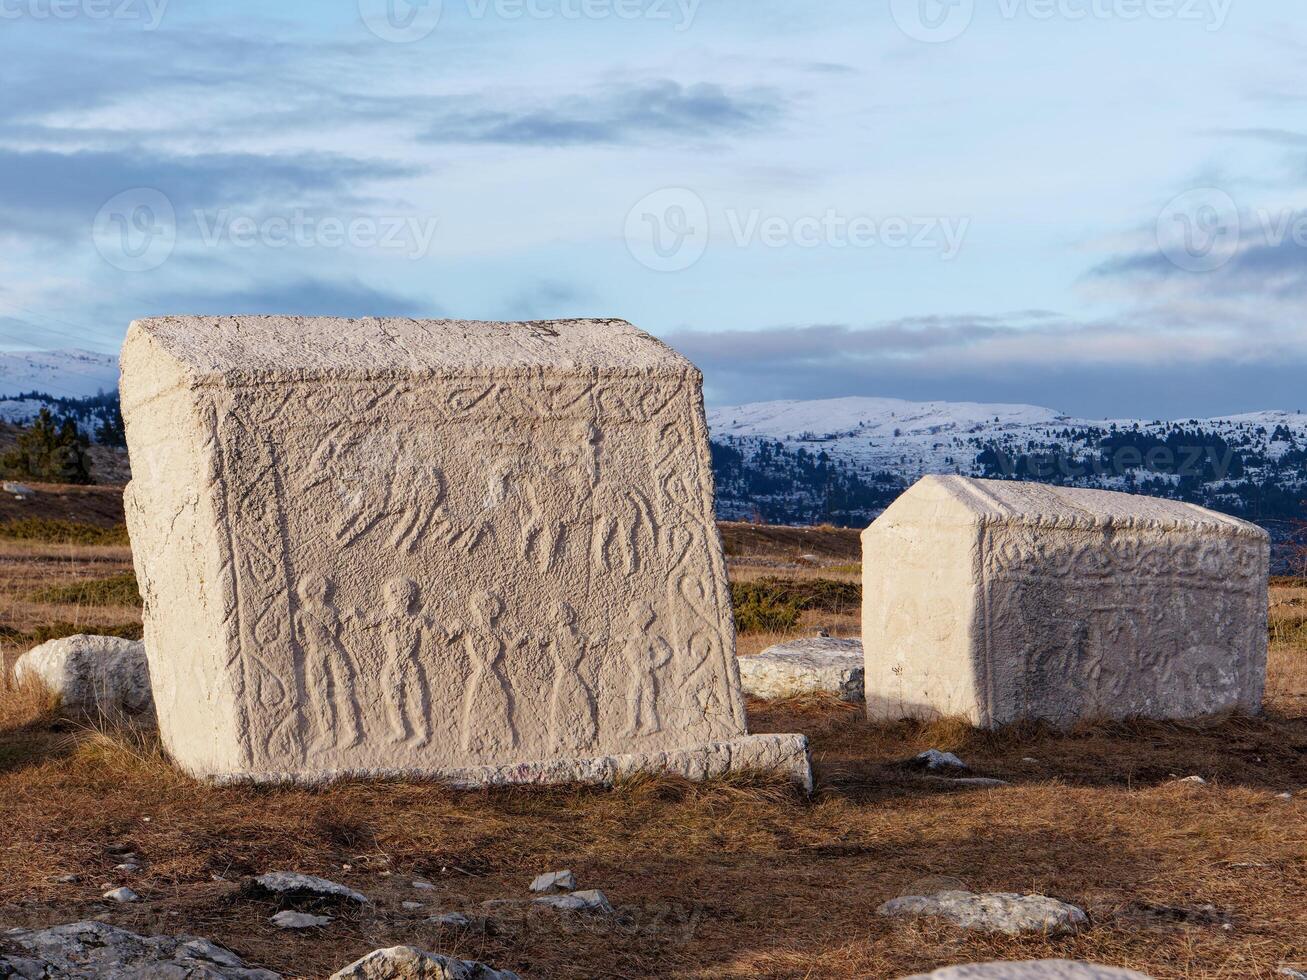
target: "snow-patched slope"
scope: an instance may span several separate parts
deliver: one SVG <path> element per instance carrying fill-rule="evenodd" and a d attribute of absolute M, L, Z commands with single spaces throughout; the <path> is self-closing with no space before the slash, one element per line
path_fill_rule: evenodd
<path fill-rule="evenodd" d="M 1292 447 L 1269 437 L 1281 426 L 1303 439 L 1307 437 L 1307 415 L 1280 411 L 1266 411 L 1200 420 L 1079 419 L 1039 406 L 953 402 L 915 402 L 885 398 L 851 397 L 825 400 L 761 402 L 709 410 L 708 420 L 713 440 L 744 446 L 763 440 L 777 441 L 792 449 L 804 448 L 853 463 L 862 468 L 892 472 L 909 479 L 931 472 L 976 473 L 976 455 L 984 445 L 997 445 L 1018 452 L 1077 448 L 1062 435 L 1069 430 L 1135 429 L 1160 434 L 1176 426 L 1199 429 L 1229 440 L 1249 443 L 1263 457 L 1274 460 Z"/>
<path fill-rule="evenodd" d="M 0 398 L 36 391 L 60 398 L 80 398 L 116 390 L 118 382 L 118 360 L 114 355 L 74 349 L 50 351 L 0 352 Z"/>

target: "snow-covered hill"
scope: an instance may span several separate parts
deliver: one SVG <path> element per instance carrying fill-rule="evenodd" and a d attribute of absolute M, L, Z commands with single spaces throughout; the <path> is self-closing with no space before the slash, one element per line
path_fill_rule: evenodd
<path fill-rule="evenodd" d="M 1302 516 L 1301 500 L 1307 493 L 1307 414 L 1274 411 L 1207 419 L 1165 420 L 1087 420 L 1037 406 L 909 401 L 881 398 L 842 398 L 829 400 L 764 402 L 710 410 L 709 419 L 718 474 L 719 508 L 725 517 L 761 516 L 772 521 L 804 522 L 827 520 L 858 525 L 874 517 L 902 487 L 929 473 L 959 473 L 976 476 L 1033 480 L 1149 493 L 1189 500 L 1265 522 Z"/>
<path fill-rule="evenodd" d="M 115 355 L 73 349 L 51 351 L 0 352 L 0 398 L 9 398 L 27 392 L 41 392 L 59 398 L 80 398 L 116 390 L 118 382 L 118 361 Z"/>

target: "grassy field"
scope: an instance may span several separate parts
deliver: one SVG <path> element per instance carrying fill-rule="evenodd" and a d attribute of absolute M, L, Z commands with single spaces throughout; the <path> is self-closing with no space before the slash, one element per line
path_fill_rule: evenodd
<path fill-rule="evenodd" d="M 668 779 L 640 779 L 610 791 L 568 789 L 456 792 L 432 785 L 346 784 L 319 791 L 207 787 L 176 774 L 150 735 L 59 722 L 41 692 L 6 688 L 0 703 L 0 926 L 37 926 L 96 916 L 137 931 L 202 934 L 288 976 L 323 976 L 375 947 L 404 943 L 480 960 L 533 977 L 898 977 L 948 964 L 1002 958 L 1069 957 L 1132 967 L 1162 980 L 1177 978 L 1272 978 L 1281 966 L 1307 967 L 1307 794 L 1278 798 L 1307 788 L 1307 588 L 1280 581 L 1272 590 L 1271 662 L 1266 717 L 1203 725 L 1115 724 L 1057 733 L 1035 727 L 984 734 L 955 723 L 870 725 L 851 707 L 819 698 L 749 706 L 753 731 L 804 731 L 812 740 L 818 790 L 806 800 L 782 784 L 747 777 L 699 785 Z M 44 631 L 140 629 L 127 584 L 131 558 L 123 545 L 5 540 L 0 526 L 0 638 L 10 659 Z M 732 580 L 774 604 L 798 606 L 793 627 L 740 637 L 742 653 L 819 628 L 856 636 L 857 535 L 835 530 L 764 529 L 726 525 Z M 875 908 L 890 897 L 959 884 L 972 889 L 1046 893 L 1086 907 L 1094 927 L 1071 939 L 995 938 L 877 918 Z M 335 909 L 328 928 L 288 935 L 267 923 L 279 906 L 248 891 L 247 876 L 273 869 L 300 870 L 349 884 L 375 899 L 366 910 Z M 481 902 L 522 898 L 536 873 L 565 867 L 608 895 L 620 915 L 593 919 L 499 905 L 484 928 L 446 931 L 423 920 L 439 911 L 485 914 Z M 1012 782 L 1002 789 L 956 792 L 895 764 L 931 746 L 958 752 L 977 772 Z M 99 894 L 128 883 L 145 901 L 110 907 Z M 128 850 L 146 865 L 128 877 L 112 870 Z M 414 878 L 431 882 L 434 891 L 414 891 Z M 1207 786 L 1175 781 L 1202 774 Z"/>

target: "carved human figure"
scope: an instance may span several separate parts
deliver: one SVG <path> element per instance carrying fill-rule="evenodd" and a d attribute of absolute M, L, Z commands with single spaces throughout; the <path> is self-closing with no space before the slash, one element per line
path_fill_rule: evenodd
<path fill-rule="evenodd" d="M 379 624 L 383 631 L 382 639 L 386 652 L 382 667 L 382 690 L 388 695 L 385 704 L 391 731 L 390 740 L 395 743 L 408 743 L 416 747 L 425 746 L 431 739 L 431 702 L 429 684 L 421 658 L 423 641 L 435 625 L 422 617 L 419 585 L 410 578 L 398 577 L 387 582 L 385 588 L 386 614 Z"/>
<path fill-rule="evenodd" d="M 513 717 L 513 700 L 502 666 L 507 646 L 497 626 L 504 609 L 502 598 L 492 593 L 479 592 L 472 596 L 470 603 L 472 623 L 461 632 L 471 666 L 461 719 L 462 747 L 465 752 L 484 754 L 514 748 L 518 742 Z"/>
<path fill-rule="evenodd" d="M 586 641 L 579 635 L 577 611 L 565 601 L 559 605 L 558 617 L 561 628 L 557 634 L 545 641 L 552 654 L 555 663 L 554 676 L 549 705 L 549 731 L 553 747 L 558 750 L 581 751 L 592 746 L 597 735 L 595 696 L 579 671 L 586 648 Z"/>
<path fill-rule="evenodd" d="M 541 572 L 550 572 L 566 550 L 569 537 L 586 522 L 598 479 L 596 442 L 597 434 L 592 427 L 586 427 L 575 443 L 550 449 L 543 464 L 521 475 L 521 490 L 526 510 L 521 525 L 521 546 L 523 559 L 535 561 Z"/>
<path fill-rule="evenodd" d="M 318 574 L 307 574 L 299 582 L 297 588 L 299 603 L 294 615 L 295 638 L 302 654 L 310 729 L 309 752 L 313 753 L 351 747 L 359 743 L 363 734 L 359 703 L 356 695 L 357 671 L 352 657 L 343 644 L 341 619 L 333 603 L 334 587 L 330 579 Z"/>
<path fill-rule="evenodd" d="M 652 629 L 657 617 L 650 605 L 644 601 L 632 604 L 630 613 L 629 634 L 624 653 L 631 671 L 627 698 L 629 715 L 626 733 L 627 737 L 652 735 L 662 730 L 659 708 L 660 683 L 659 672 L 670 662 L 673 652 L 669 643 Z"/>

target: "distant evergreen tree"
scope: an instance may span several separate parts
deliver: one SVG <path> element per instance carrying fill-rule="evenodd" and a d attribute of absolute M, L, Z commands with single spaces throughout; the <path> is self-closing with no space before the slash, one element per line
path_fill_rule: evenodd
<path fill-rule="evenodd" d="M 6 478 L 77 484 L 93 484 L 88 453 L 89 441 L 80 432 L 75 421 L 71 417 L 58 422 L 48 408 L 42 408 L 33 423 L 18 435 L 16 448 L 0 456 L 0 470 Z"/>
<path fill-rule="evenodd" d="M 126 446 L 125 425 L 119 401 L 115 398 L 107 407 L 105 416 L 96 429 L 96 441 L 103 445 L 122 448 Z"/>

